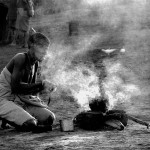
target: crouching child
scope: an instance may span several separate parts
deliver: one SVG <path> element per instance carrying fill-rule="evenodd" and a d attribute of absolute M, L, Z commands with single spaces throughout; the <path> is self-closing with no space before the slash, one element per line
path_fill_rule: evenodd
<path fill-rule="evenodd" d="M 51 131 L 53 122 L 55 119 L 54 113 L 50 111 L 48 107 L 40 98 L 35 95 L 45 89 L 48 82 L 46 81 L 40 81 L 36 84 L 36 79 L 37 73 L 38 63 L 42 61 L 50 45 L 50 41 L 44 34 L 37 32 L 30 36 L 28 43 L 28 51 L 16 54 L 8 63 L 2 71 L 0 75 L 0 118 L 6 122 L 13 126 L 17 129 L 23 131 L 31 131 L 36 132 Z M 49 84 L 51 91 L 54 87 L 50 84 Z"/>

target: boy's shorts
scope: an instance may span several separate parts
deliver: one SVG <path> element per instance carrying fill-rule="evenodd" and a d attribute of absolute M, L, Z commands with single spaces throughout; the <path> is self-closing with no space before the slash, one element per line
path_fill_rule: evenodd
<path fill-rule="evenodd" d="M 38 120 L 38 122 L 42 122 L 41 123 L 45 121 L 51 116 L 53 118 L 55 118 L 54 115 L 49 109 L 35 106 L 27 105 L 23 107 L 25 108 L 23 108 L 17 104 L 16 105 L 13 101 L 9 101 L 4 99 L 5 100 L 0 101 L 0 114 L 1 118 L 3 118 L 7 120 L 16 124 L 17 125 L 21 125 L 28 120 L 33 119 Z"/>

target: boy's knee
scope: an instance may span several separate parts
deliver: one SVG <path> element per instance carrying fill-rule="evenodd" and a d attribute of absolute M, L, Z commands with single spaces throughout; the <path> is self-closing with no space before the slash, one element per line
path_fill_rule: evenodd
<path fill-rule="evenodd" d="M 52 125 L 56 118 L 53 112 L 48 118 L 48 121 L 50 125 Z"/>
<path fill-rule="evenodd" d="M 21 129 L 24 130 L 29 130 L 30 131 L 34 129 L 37 125 L 37 121 L 34 119 L 30 119 L 26 121 L 22 124 Z"/>
<path fill-rule="evenodd" d="M 53 113 L 52 112 L 51 116 L 54 122 L 56 119 L 55 114 Z"/>
<path fill-rule="evenodd" d="M 52 112 L 49 116 L 44 122 L 45 125 L 52 125 L 55 120 L 55 116 Z"/>

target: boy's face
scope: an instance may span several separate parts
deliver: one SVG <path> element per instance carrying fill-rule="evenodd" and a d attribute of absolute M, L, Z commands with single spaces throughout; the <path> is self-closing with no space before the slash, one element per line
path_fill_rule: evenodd
<path fill-rule="evenodd" d="M 34 45 L 34 58 L 39 61 L 42 61 L 43 60 L 45 55 L 46 55 L 46 53 L 49 48 L 49 46 L 48 46 Z"/>

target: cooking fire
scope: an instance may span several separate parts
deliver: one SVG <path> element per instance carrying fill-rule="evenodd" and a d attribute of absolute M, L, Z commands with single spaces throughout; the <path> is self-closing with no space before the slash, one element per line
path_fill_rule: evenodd
<path fill-rule="evenodd" d="M 43 70 L 43 75 L 58 88 L 57 94 L 62 91 L 66 91 L 65 92 L 68 96 L 72 96 L 80 106 L 80 112 L 73 120 L 74 125 L 84 129 L 91 130 L 99 129 L 104 127 L 122 130 L 127 126 L 129 119 L 138 123 L 144 125 L 149 129 L 149 123 L 145 122 L 130 115 L 123 110 L 116 110 L 115 107 L 118 104 L 129 103 L 131 98 L 135 96 L 140 95 L 140 91 L 138 85 L 125 81 L 131 79 L 129 78 L 135 75 L 128 71 L 128 69 L 123 66 L 117 57 L 125 52 L 125 49 L 97 49 L 81 53 L 79 52 L 70 53 L 68 50 L 57 53 L 48 54 L 45 60 L 45 66 Z M 68 131 L 65 127 L 69 123 L 71 127 L 73 125 L 68 121 L 61 121 L 61 130 Z M 48 64 L 53 64 L 51 69 Z M 74 129 L 72 127 L 69 131 Z"/>

